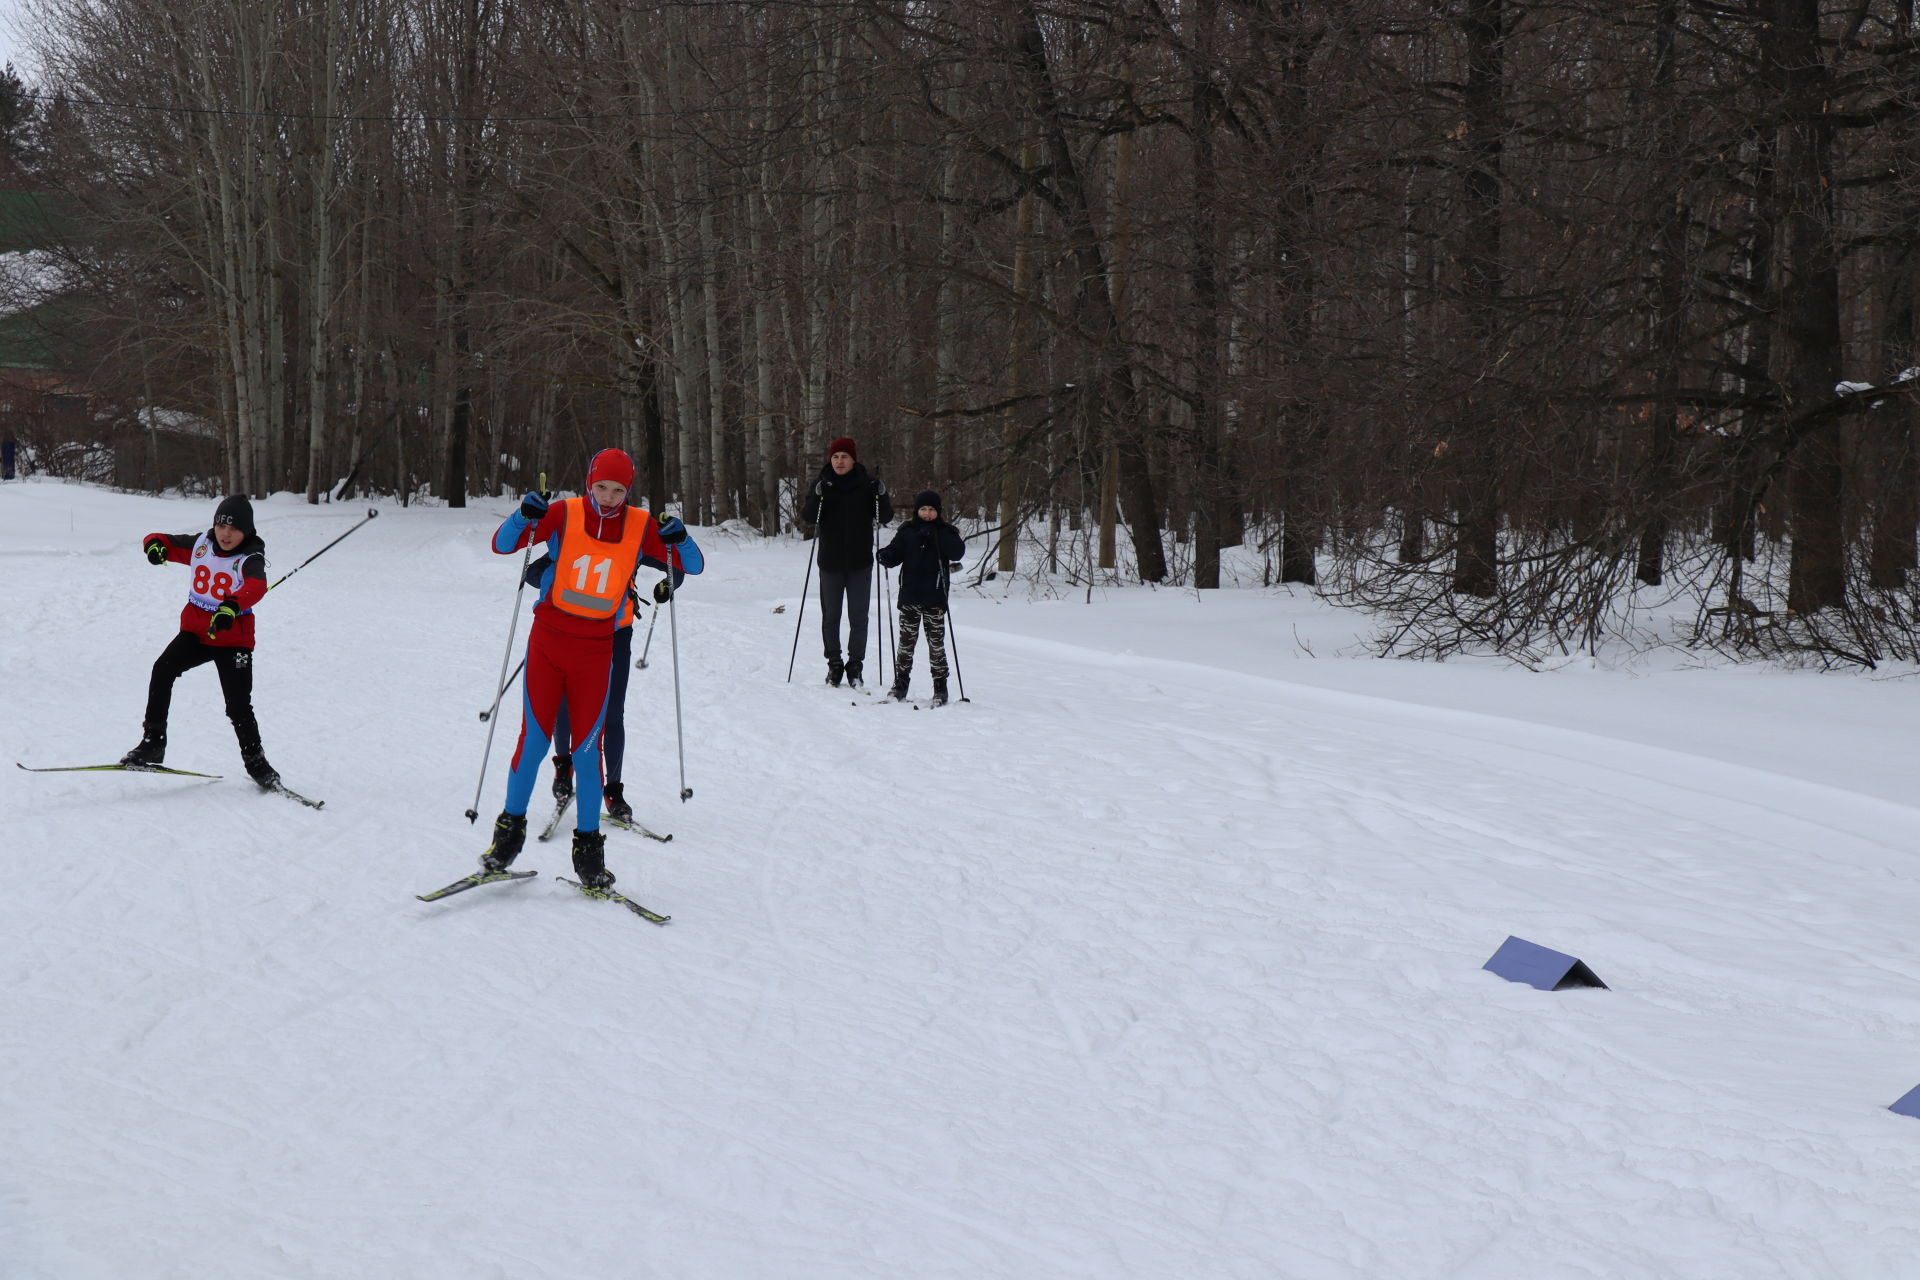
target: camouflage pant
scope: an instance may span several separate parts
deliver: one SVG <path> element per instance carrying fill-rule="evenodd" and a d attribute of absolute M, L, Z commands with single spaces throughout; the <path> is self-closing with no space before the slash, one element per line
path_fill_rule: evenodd
<path fill-rule="evenodd" d="M 899 609 L 900 625 L 896 663 L 898 676 L 904 677 L 911 671 L 915 647 L 923 624 L 926 632 L 931 676 L 944 680 L 948 674 L 945 615 L 943 607 L 901 605 Z"/>

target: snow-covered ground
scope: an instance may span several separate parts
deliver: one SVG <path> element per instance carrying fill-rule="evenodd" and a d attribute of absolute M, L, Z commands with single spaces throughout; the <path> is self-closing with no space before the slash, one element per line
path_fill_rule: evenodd
<path fill-rule="evenodd" d="M 322 812 L 259 794 L 243 779 L 210 667 L 180 682 L 168 761 L 225 778 L 0 772 L 6 875 L 0 901 L 0 1264 L 3 1280 L 1044 1278 L 1902 1280 L 1920 1273 L 1920 1123 L 1885 1108 L 1920 1079 L 1914 783 L 1920 767 L 1920 681 L 1740 668 L 1657 654 L 1620 670 L 1384 662 L 1356 656 L 1365 621 L 1288 593 L 1141 591 L 1041 602 L 997 582 L 955 604 L 967 703 L 936 711 L 861 704 L 822 686 L 811 606 L 794 683 L 784 682 L 805 551 L 699 531 L 710 568 L 683 596 L 678 624 L 690 802 L 679 804 L 667 623 L 629 696 L 629 794 L 671 845 L 610 833 L 609 862 L 633 896 L 675 917 L 662 929 L 564 889 L 565 843 L 530 848 L 539 879 L 422 905 L 412 896 L 465 873 L 486 841 L 517 717 L 496 742 L 477 827 L 467 825 L 518 564 L 488 552 L 502 501 L 459 510 L 390 507 L 262 605 L 255 698 L 272 761 Z M 149 663 L 171 636 L 186 575 L 145 564 L 139 534 L 204 527 L 212 506 L 40 481 L 0 486 L 0 718 L 7 756 L 36 766 L 111 761 L 135 742 Z M 1480 969 L 1510 932 L 1583 957 L 1612 989 L 1543 994 Z M 277 574 L 365 512 L 280 498 L 257 506 Z"/>

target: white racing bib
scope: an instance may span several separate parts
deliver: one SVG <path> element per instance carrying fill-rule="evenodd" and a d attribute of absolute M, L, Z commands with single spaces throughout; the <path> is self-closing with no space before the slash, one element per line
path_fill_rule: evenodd
<path fill-rule="evenodd" d="M 222 553 L 210 533 L 202 533 L 195 542 L 190 563 L 192 574 L 189 592 L 190 601 L 195 605 L 210 612 L 216 610 L 222 602 L 237 592 L 243 582 L 242 563 L 248 553 L 240 552 L 230 555 Z"/>

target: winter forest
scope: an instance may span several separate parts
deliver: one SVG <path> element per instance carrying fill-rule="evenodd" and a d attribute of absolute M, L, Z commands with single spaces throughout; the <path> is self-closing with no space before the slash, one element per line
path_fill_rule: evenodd
<path fill-rule="evenodd" d="M 1650 608 L 1691 620 L 1688 640 L 1727 651 L 1860 664 L 1920 658 L 1914 401 L 1920 244 L 1920 19 L 1911 0 L 1032 0 L 619 3 L 615 0 L 31 0 L 36 78 L 11 83 L 4 114 L 11 181 L 56 197 L 70 231 L 42 276 L 103 413 L 137 425 L 165 409 L 208 424 L 222 443 L 207 490 L 470 499 L 577 473 L 591 449 L 617 443 L 640 462 L 639 494 L 697 521 L 785 530 L 826 440 L 851 433 L 884 478 L 946 490 L 1001 572 L 1218 587 L 1224 548 L 1251 548 L 1262 584 L 1297 583 L 1378 614 L 1387 652 L 1536 657 L 1633 633 Z"/>

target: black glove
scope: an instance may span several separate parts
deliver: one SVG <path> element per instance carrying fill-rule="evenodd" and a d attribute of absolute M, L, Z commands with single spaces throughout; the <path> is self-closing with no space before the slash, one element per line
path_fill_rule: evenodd
<path fill-rule="evenodd" d="M 672 588 L 668 579 L 662 578 L 653 586 L 652 597 L 656 603 L 665 604 L 673 593 Z"/>
<path fill-rule="evenodd" d="M 675 545 L 685 542 L 688 535 L 683 522 L 677 517 L 669 515 L 659 521 L 659 533 L 662 541 L 670 545 Z"/>
<path fill-rule="evenodd" d="M 529 522 L 538 522 L 547 511 L 551 495 L 550 491 L 529 492 L 523 496 L 519 509 L 522 516 Z"/>
<path fill-rule="evenodd" d="M 167 562 L 167 544 L 163 539 L 155 538 L 145 544 L 144 551 L 150 563 L 157 566 Z"/>
<path fill-rule="evenodd" d="M 206 632 L 209 638 L 232 627 L 242 610 L 231 600 L 222 602 L 214 612 Z"/>
<path fill-rule="evenodd" d="M 820 497 L 824 497 L 827 492 L 827 481 L 823 478 L 815 482 L 812 489 L 813 494 Z"/>

